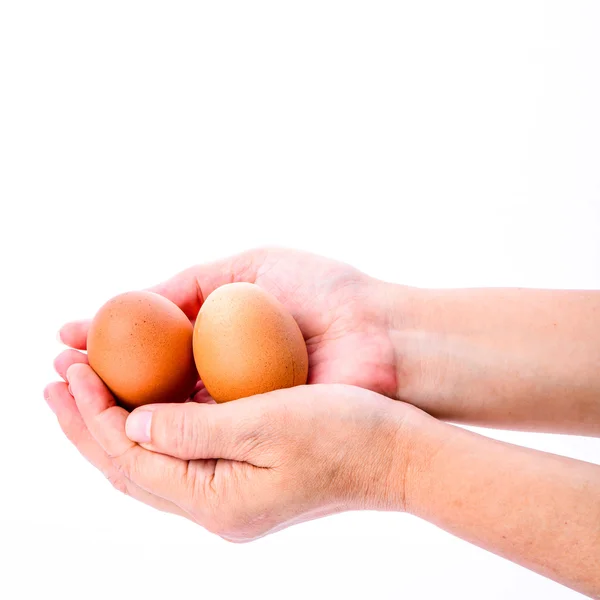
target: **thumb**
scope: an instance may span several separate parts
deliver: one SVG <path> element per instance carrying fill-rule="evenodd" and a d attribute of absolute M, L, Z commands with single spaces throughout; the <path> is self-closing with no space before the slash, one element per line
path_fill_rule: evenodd
<path fill-rule="evenodd" d="M 191 320 L 195 319 L 204 300 L 213 290 L 227 283 L 239 281 L 255 282 L 258 269 L 265 261 L 269 250 L 259 248 L 213 262 L 192 267 L 178 273 L 169 279 L 144 290 L 160 294 L 175 303 L 186 315 Z M 90 320 L 81 320 L 67 323 L 61 327 L 58 335 L 61 342 L 70 347 L 82 350 L 86 349 Z"/>
<path fill-rule="evenodd" d="M 243 400 L 224 404 L 209 404 L 189 402 L 181 404 L 164 404 L 146 405 L 134 410 L 128 417 L 126 423 L 126 432 L 128 437 L 149 450 L 186 460 L 203 459 L 225 459 L 246 462 L 253 462 L 255 450 L 264 440 L 268 434 L 266 430 L 269 420 L 260 414 L 259 406 L 260 402 Z"/>
<path fill-rule="evenodd" d="M 188 318 L 195 319 L 204 299 L 213 291 L 222 285 L 236 281 L 243 281 L 254 283 L 259 268 L 265 261 L 268 254 L 268 249 L 257 248 L 216 261 L 195 266 L 182 271 L 165 281 L 147 289 L 147 291 L 155 292 L 169 299 L 181 308 Z"/>

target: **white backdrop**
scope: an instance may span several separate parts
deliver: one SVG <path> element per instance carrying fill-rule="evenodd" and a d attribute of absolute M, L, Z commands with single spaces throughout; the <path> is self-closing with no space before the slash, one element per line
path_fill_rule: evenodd
<path fill-rule="evenodd" d="M 3 0 L 0 4 L 0 221 L 2 376 L 0 536 L 0 598 L 15 600 L 55 596 L 63 599 L 292 598 L 352 598 L 571 599 L 579 595 L 404 514 L 352 513 L 302 525 L 249 545 L 233 546 L 180 519 L 158 513 L 118 494 L 67 442 L 42 398 L 43 385 L 53 379 L 52 358 L 60 349 L 54 334 L 63 321 L 91 315 L 101 303 L 118 292 L 150 285 L 188 266 L 261 244 L 288 245 L 343 259 L 380 278 L 422 286 L 600 287 L 600 2 L 478 1 L 360 2 L 348 0 L 173 2 L 107 0 L 103 2 Z M 486 432 L 503 439 L 600 463 L 600 441 L 574 437 Z"/>

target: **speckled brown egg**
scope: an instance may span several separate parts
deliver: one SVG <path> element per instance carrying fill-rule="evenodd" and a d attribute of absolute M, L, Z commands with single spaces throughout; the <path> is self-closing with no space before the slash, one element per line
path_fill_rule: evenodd
<path fill-rule="evenodd" d="M 192 350 L 193 326 L 179 307 L 164 297 L 154 293 L 136 291 L 118 295 L 103 305 L 93 319 L 88 333 L 87 346 L 89 363 L 122 405 L 129 409 L 149 403 L 180 402 L 188 399 L 198 381 Z"/>
<path fill-rule="evenodd" d="M 207 297 L 196 319 L 193 340 L 194 356 L 200 377 L 211 396 L 219 403 L 306 383 L 308 372 L 308 355 L 303 336 L 294 318 L 276 298 L 256 285 L 247 283 L 233 283 L 219 287 Z"/>

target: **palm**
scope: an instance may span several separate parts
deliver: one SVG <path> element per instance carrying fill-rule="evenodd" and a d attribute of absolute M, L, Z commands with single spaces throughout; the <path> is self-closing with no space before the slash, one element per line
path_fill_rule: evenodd
<path fill-rule="evenodd" d="M 394 355 L 386 324 L 386 319 L 377 305 L 378 282 L 347 265 L 308 254 L 283 250 L 259 250 L 207 265 L 192 268 L 151 289 L 175 301 L 193 322 L 207 294 L 221 285 L 235 281 L 246 281 L 257 284 L 277 297 L 295 317 L 305 337 L 309 354 L 309 383 L 344 383 L 369 389 L 394 397 L 396 390 Z M 53 409 L 57 414 L 63 430 L 84 456 L 104 473 L 117 488 L 158 509 L 190 517 L 176 505 L 141 488 L 124 476 L 115 463 L 89 432 L 66 383 L 54 383 L 51 390 Z M 87 356 L 75 350 L 85 350 L 89 321 L 76 321 L 63 326 L 60 333 L 62 341 L 73 348 L 60 354 L 55 361 L 55 369 L 65 380 L 68 368 L 75 363 L 87 363 Z M 199 401 L 207 401 L 204 390 L 194 397 Z"/>
<path fill-rule="evenodd" d="M 190 319 L 194 320 L 206 296 L 221 285 L 235 281 L 255 283 L 275 296 L 286 306 L 298 323 L 305 338 L 309 354 L 309 383 L 343 383 L 358 386 L 394 397 L 396 389 L 396 372 L 395 357 L 383 314 L 376 304 L 376 281 L 348 265 L 314 255 L 297 251 L 268 249 L 250 251 L 225 260 L 188 269 L 169 280 L 150 289 L 169 298 L 181 307 Z M 62 331 L 63 341 L 74 348 L 85 349 L 88 322 L 79 322 L 66 325 Z M 63 371 L 76 358 L 71 355 L 60 359 L 59 372 Z"/>
<path fill-rule="evenodd" d="M 256 270 L 253 282 L 275 295 L 290 311 L 297 321 L 304 335 L 309 353 L 309 383 L 344 383 L 358 386 L 391 396 L 395 394 L 395 374 L 394 353 L 385 324 L 384 316 L 374 308 L 374 280 L 348 265 L 301 252 L 280 250 L 266 252 L 262 263 Z"/>

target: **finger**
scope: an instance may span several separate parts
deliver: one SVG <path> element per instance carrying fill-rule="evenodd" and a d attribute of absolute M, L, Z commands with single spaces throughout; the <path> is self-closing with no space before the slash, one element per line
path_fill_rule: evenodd
<path fill-rule="evenodd" d="M 268 437 L 269 421 L 260 409 L 261 404 L 255 397 L 224 404 L 201 404 L 195 403 L 146 405 L 135 410 L 127 417 L 126 432 L 129 438 L 143 445 L 147 449 L 186 460 L 205 459 L 225 459 L 246 462 L 259 466 L 269 466 L 263 463 L 265 456 L 258 465 L 252 451 Z"/>
<path fill-rule="evenodd" d="M 189 477 L 190 470 L 187 462 L 168 456 L 151 452 L 130 440 L 125 433 L 125 424 L 129 413 L 117 405 L 113 397 L 100 379 L 88 365 L 74 364 L 68 369 L 67 376 L 74 398 L 83 420 L 91 435 L 111 458 L 118 469 L 123 475 L 145 490 L 175 503 L 184 508 L 190 497 L 193 480 Z"/>
<path fill-rule="evenodd" d="M 117 490 L 156 509 L 189 518 L 188 514 L 182 509 L 173 503 L 145 491 L 123 476 L 114 466 L 112 461 L 90 434 L 78 410 L 74 399 L 69 392 L 66 382 L 56 382 L 47 386 L 44 395 L 57 418 L 62 431 L 84 458 L 99 470 Z"/>
<path fill-rule="evenodd" d="M 73 349 L 69 349 L 64 351 L 55 358 L 54 363 L 54 367 L 57 373 L 66 381 L 66 373 L 69 367 L 73 364 L 79 363 L 84 364 L 88 364 L 88 360 L 87 355 L 79 351 Z"/>
<path fill-rule="evenodd" d="M 67 323 L 61 327 L 58 333 L 58 337 L 62 343 L 72 348 L 80 350 L 85 350 L 86 348 L 88 329 L 89 331 L 90 320 L 80 320 Z"/>
<path fill-rule="evenodd" d="M 178 305 L 191 320 L 195 318 L 205 298 L 215 289 L 225 284 L 240 281 L 254 283 L 256 279 L 258 270 L 265 260 L 270 250 L 264 249 L 254 249 L 225 259 L 192 267 L 181 272 L 166 281 L 152 287 L 147 290 L 163 295 Z"/>
<path fill-rule="evenodd" d="M 216 404 L 216 402 L 210 395 L 203 383 L 199 381 L 191 397 L 190 401 L 198 403 L 205 403 Z"/>
<path fill-rule="evenodd" d="M 264 249 L 255 249 L 221 260 L 189 268 L 177 274 L 168 280 L 146 289 L 164 296 L 179 306 L 189 319 L 194 320 L 205 298 L 216 288 L 228 283 L 239 281 L 254 283 L 256 279 L 258 270 L 265 260 L 270 250 Z M 58 335 L 60 341 L 69 347 L 80 350 L 86 350 L 87 344 L 87 336 L 91 320 L 80 320 L 67 323 L 60 328 Z"/>

